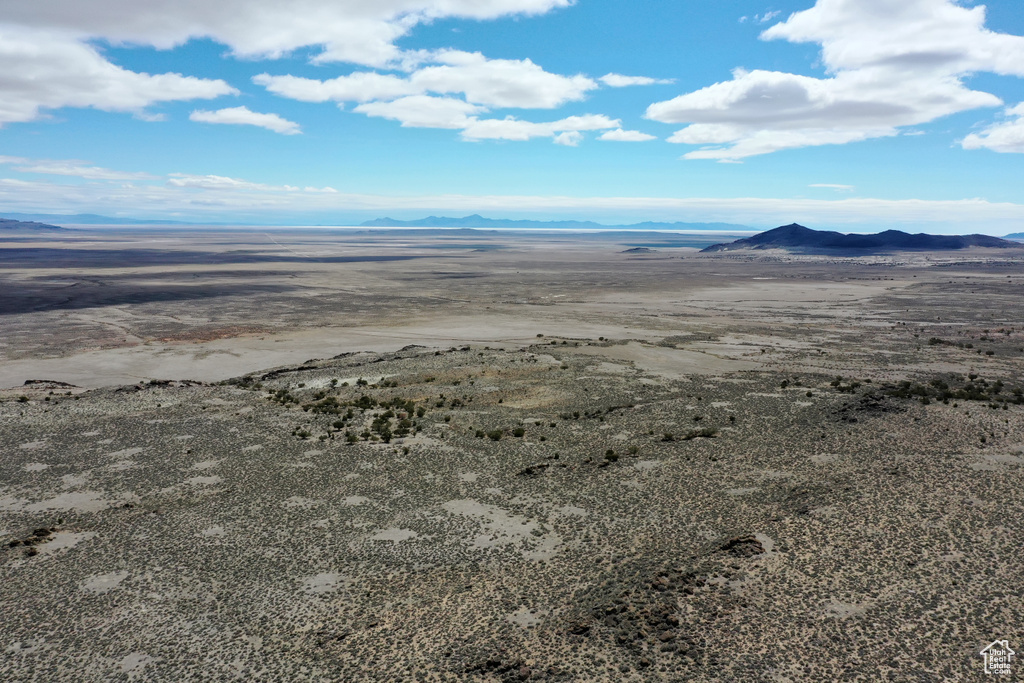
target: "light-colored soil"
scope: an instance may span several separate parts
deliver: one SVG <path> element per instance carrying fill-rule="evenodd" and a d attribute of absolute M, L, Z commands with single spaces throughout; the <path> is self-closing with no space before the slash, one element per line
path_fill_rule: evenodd
<path fill-rule="evenodd" d="M 1022 633 L 1024 436 L 1024 278 L 1014 257 L 984 253 L 843 259 L 744 255 L 707 257 L 683 250 L 640 258 L 619 253 L 627 246 L 565 241 L 538 245 L 499 235 L 432 241 L 274 234 L 273 240 L 217 234 L 205 236 L 95 236 L 31 257 L 0 244 L 0 529 L 0 681 L 213 680 L 380 681 L 669 681 L 980 680 L 982 647 Z"/>

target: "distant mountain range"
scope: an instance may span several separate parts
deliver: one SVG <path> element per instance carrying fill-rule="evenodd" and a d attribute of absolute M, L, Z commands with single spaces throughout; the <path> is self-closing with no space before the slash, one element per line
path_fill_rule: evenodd
<path fill-rule="evenodd" d="M 14 220 L 5 218 L 0 218 L 0 231 L 5 232 L 36 232 L 59 231 L 64 231 L 65 229 L 60 227 L 39 222 Z"/>
<path fill-rule="evenodd" d="M 972 247 L 1005 248 L 1024 248 L 1024 244 L 990 236 L 976 234 L 961 236 L 928 235 L 923 233 L 911 234 L 896 230 L 890 230 L 873 234 L 847 234 L 831 231 L 817 231 L 794 223 L 728 243 L 717 244 L 704 248 L 701 252 L 717 252 L 750 249 L 784 249 L 793 251 L 835 253 L 859 253 L 893 251 L 920 251 L 957 250 Z"/>
<path fill-rule="evenodd" d="M 21 221 L 36 222 L 34 221 L 87 225 L 188 225 L 188 223 L 168 220 L 146 220 L 134 218 L 119 218 L 93 214 L 75 214 L 71 215 L 55 214 L 5 213 L 5 218 Z"/>
<path fill-rule="evenodd" d="M 609 225 L 588 221 L 550 221 L 495 219 L 486 218 L 476 214 L 460 218 L 432 216 L 415 220 L 404 221 L 385 217 L 362 222 L 359 227 L 420 228 L 520 229 L 527 230 L 537 229 L 558 230 L 630 230 L 653 231 L 671 230 L 684 231 L 718 231 L 743 232 L 752 230 L 749 226 L 724 223 L 645 222 L 625 225 Z"/>

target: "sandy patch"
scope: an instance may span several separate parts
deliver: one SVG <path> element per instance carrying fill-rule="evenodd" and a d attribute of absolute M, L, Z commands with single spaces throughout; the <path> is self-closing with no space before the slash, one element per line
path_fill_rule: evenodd
<path fill-rule="evenodd" d="M 106 457 L 120 459 L 125 459 L 138 454 L 142 453 L 145 449 L 141 447 L 130 448 L 124 449 L 106 454 Z"/>
<path fill-rule="evenodd" d="M 122 659 L 119 664 L 122 671 L 128 675 L 129 679 L 134 679 L 141 675 L 144 668 L 150 664 L 159 661 L 160 658 L 155 658 L 140 652 L 133 652 Z"/>
<path fill-rule="evenodd" d="M 396 543 L 413 539 L 419 536 L 418 532 L 411 530 L 392 527 L 380 531 L 370 537 L 370 540 L 379 541 L 388 541 Z"/>
<path fill-rule="evenodd" d="M 103 493 L 90 491 L 63 493 L 49 499 L 33 503 L 8 496 L 0 497 L 0 511 L 11 511 L 42 512 L 52 510 L 68 510 L 82 512 L 96 512 L 111 507 L 113 501 L 107 499 Z"/>
<path fill-rule="evenodd" d="M 204 470 L 212 468 L 217 466 L 222 460 L 206 460 L 204 461 L 198 462 L 193 465 L 192 468 L 198 470 Z"/>
<path fill-rule="evenodd" d="M 540 616 L 537 612 L 524 606 L 510 614 L 506 615 L 506 620 L 524 628 L 530 628 L 542 622 Z"/>
<path fill-rule="evenodd" d="M 561 538 L 553 532 L 544 533 L 539 523 L 524 517 L 514 515 L 499 507 L 482 503 L 472 499 L 465 499 L 446 502 L 440 507 L 451 514 L 469 518 L 481 526 L 483 533 L 475 535 L 468 543 L 472 547 L 482 549 L 511 545 L 524 545 L 523 554 L 528 559 L 545 559 L 553 554 L 561 542 Z"/>
<path fill-rule="evenodd" d="M 36 547 L 41 555 L 48 555 L 57 553 L 74 547 L 80 543 L 88 540 L 96 536 L 97 532 L 76 532 L 58 531 L 53 535 L 49 541 Z"/>
<path fill-rule="evenodd" d="M 220 476 L 212 475 L 213 476 L 199 477 L 193 477 L 186 480 L 183 483 L 187 485 L 206 486 L 218 484 L 224 480 Z"/>
<path fill-rule="evenodd" d="M 306 578 L 302 581 L 305 592 L 312 594 L 320 594 L 331 593 L 344 588 L 344 580 L 341 575 L 334 573 L 322 573 Z"/>
<path fill-rule="evenodd" d="M 82 585 L 83 590 L 96 594 L 104 594 L 119 587 L 122 582 L 128 577 L 129 573 L 126 571 L 120 571 L 111 573 L 99 575 L 95 575 L 86 580 Z"/>

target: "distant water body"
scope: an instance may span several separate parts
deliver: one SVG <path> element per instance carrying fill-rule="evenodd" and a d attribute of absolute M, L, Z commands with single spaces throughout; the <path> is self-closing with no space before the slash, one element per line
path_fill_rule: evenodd
<path fill-rule="evenodd" d="M 485 239 L 489 235 L 501 235 L 503 239 L 513 238 L 558 241 L 569 239 L 623 245 L 628 247 L 667 248 L 701 248 L 754 235 L 759 231 L 674 230 L 662 229 L 627 229 L 610 227 L 605 229 L 569 228 L 503 228 L 427 227 L 376 227 L 333 225 L 258 226 L 215 224 L 211 225 L 189 224 L 172 225 L 139 223 L 106 225 L 90 224 L 64 224 L 67 228 L 89 232 L 97 231 L 129 233 L 133 232 L 158 233 L 193 233 L 240 232 L 330 235 L 369 235 L 408 236 L 423 239 L 432 235 L 445 240 L 460 236 L 472 239 Z M 475 244 L 474 248 L 487 248 L 485 244 Z"/>

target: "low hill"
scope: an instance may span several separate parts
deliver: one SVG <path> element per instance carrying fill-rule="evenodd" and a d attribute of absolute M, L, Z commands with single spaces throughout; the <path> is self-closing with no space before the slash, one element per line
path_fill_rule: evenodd
<path fill-rule="evenodd" d="M 794 223 L 728 243 L 716 244 L 705 248 L 701 252 L 716 252 L 749 249 L 784 249 L 793 251 L 839 253 L 845 252 L 856 253 L 891 251 L 923 251 L 956 250 L 974 247 L 1003 248 L 1024 248 L 1022 244 L 1004 239 L 980 234 L 964 235 L 933 235 L 922 233 L 912 234 L 897 230 L 890 230 L 873 234 L 846 234 L 833 231 L 822 231 L 810 229 Z"/>
<path fill-rule="evenodd" d="M 31 221 L 22 221 L 4 218 L 0 217 L 0 232 L 34 232 L 57 231 L 63 231 L 67 229 L 58 226 Z"/>

